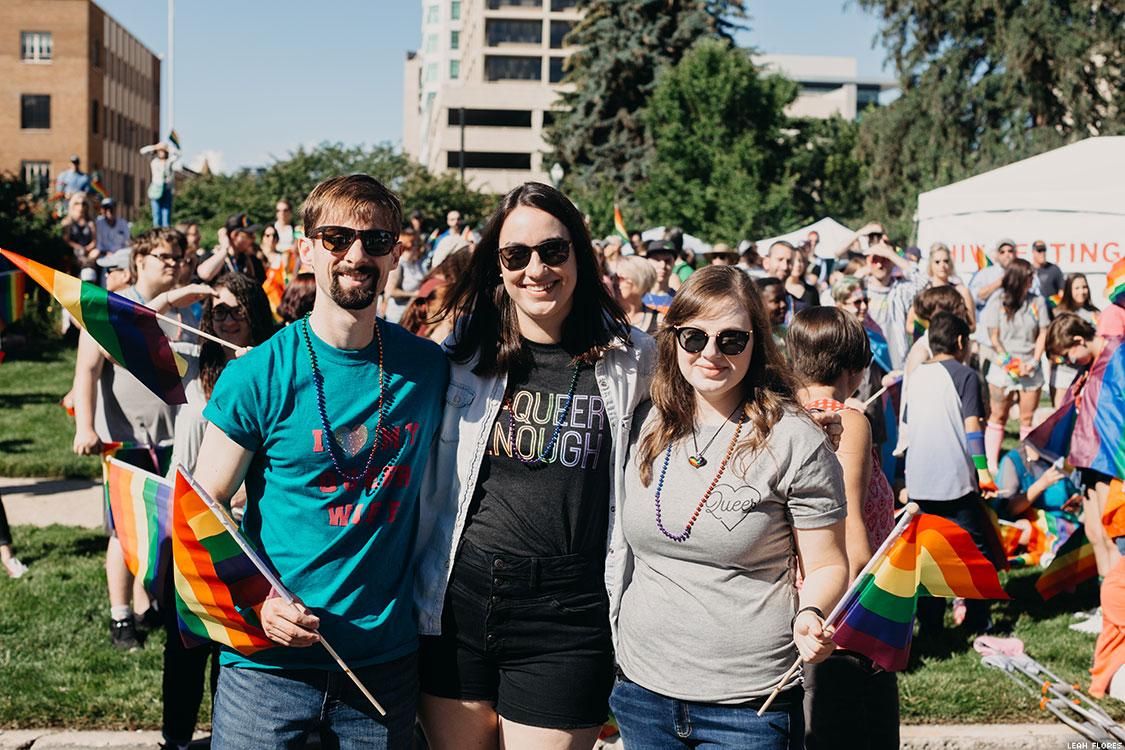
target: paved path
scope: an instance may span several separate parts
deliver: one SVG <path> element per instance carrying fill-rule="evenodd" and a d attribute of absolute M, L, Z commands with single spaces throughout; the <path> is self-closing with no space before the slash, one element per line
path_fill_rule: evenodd
<path fill-rule="evenodd" d="M 26 525 L 43 526 L 59 524 L 89 528 L 100 528 L 102 524 L 102 511 L 103 497 L 101 484 L 91 480 L 68 480 L 0 477 L 0 492 L 10 525 Z"/>

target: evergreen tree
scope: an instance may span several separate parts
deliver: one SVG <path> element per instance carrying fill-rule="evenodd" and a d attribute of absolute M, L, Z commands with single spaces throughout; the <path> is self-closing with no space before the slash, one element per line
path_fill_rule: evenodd
<path fill-rule="evenodd" d="M 576 190 L 576 196 L 613 194 L 626 201 L 645 176 L 642 166 L 652 147 L 642 113 L 653 91 L 657 71 L 665 65 L 675 65 L 694 42 L 705 37 L 729 37 L 734 27 L 732 20 L 744 16 L 743 0 L 578 0 L 584 16 L 567 37 L 567 43 L 580 47 L 568 60 L 565 80 L 574 90 L 563 93 L 553 125 L 546 131 L 554 153 L 548 158 L 556 160 L 566 169 L 568 188 Z"/>
<path fill-rule="evenodd" d="M 867 114 L 862 123 L 857 153 L 864 164 L 868 216 L 891 222 L 892 235 L 908 235 L 918 193 L 1085 137 L 1125 132 L 1125 4 L 1085 0 L 859 0 L 859 5 L 883 19 L 881 37 L 896 67 L 902 96 L 886 108 Z"/>

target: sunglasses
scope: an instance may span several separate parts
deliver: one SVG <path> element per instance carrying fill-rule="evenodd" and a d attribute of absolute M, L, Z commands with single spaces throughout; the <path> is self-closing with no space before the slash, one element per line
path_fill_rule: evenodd
<path fill-rule="evenodd" d="M 221 322 L 230 318 L 236 321 L 246 321 L 248 316 L 246 310 L 240 306 L 238 307 L 232 307 L 225 305 L 217 305 L 212 308 L 211 315 L 212 319 L 217 322 Z"/>
<path fill-rule="evenodd" d="M 859 298 L 846 300 L 846 304 L 853 306 L 869 305 L 870 301 L 869 297 L 863 297 Z"/>
<path fill-rule="evenodd" d="M 532 246 L 516 243 L 507 245 L 499 249 L 500 260 L 505 269 L 512 271 L 522 270 L 529 264 L 532 254 L 537 253 L 543 265 L 552 266 L 560 266 L 567 261 L 571 253 L 571 241 L 559 238 L 553 238 Z"/>
<path fill-rule="evenodd" d="M 311 231 L 307 237 L 314 239 L 319 238 L 326 250 L 334 254 L 340 254 L 346 252 L 352 245 L 358 236 L 361 241 L 364 252 L 370 256 L 384 256 L 390 253 L 398 242 L 398 237 L 397 233 L 382 229 L 358 230 L 340 226 L 321 226 Z"/>
<path fill-rule="evenodd" d="M 180 265 L 183 261 L 183 256 L 163 253 L 149 253 L 150 257 L 157 259 L 162 263 L 168 265 Z"/>
<path fill-rule="evenodd" d="M 678 344 L 685 352 L 693 354 L 699 353 L 705 349 L 710 338 L 715 338 L 720 352 L 725 355 L 736 356 L 744 352 L 750 340 L 751 332 L 742 330 L 732 329 L 724 330 L 712 335 L 698 328 L 690 327 L 678 327 L 673 329 Z"/>

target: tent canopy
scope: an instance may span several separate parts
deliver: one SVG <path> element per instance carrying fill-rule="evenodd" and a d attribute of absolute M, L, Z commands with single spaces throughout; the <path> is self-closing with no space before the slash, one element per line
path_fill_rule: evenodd
<path fill-rule="evenodd" d="M 830 258 L 835 257 L 835 252 L 854 238 L 854 230 L 848 228 L 830 217 L 820 219 L 814 223 L 779 236 L 758 240 L 756 244 L 760 255 L 764 256 L 771 244 L 778 241 L 785 241 L 795 245 L 805 241 L 809 233 L 816 230 L 820 239 L 815 252 L 816 256 L 822 258 Z"/>

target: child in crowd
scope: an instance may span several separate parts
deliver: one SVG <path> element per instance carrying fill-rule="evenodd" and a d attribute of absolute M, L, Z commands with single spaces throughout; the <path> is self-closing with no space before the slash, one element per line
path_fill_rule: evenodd
<path fill-rule="evenodd" d="M 755 281 L 770 321 L 772 338 L 783 356 L 787 356 L 786 347 L 786 319 L 789 313 L 788 297 L 783 282 L 775 278 L 765 277 Z"/>
<path fill-rule="evenodd" d="M 1005 559 L 981 499 L 981 491 L 994 492 L 996 488 L 986 463 L 982 427 L 984 413 L 977 373 L 963 363 L 972 332 L 965 321 L 946 311 L 933 316 L 928 330 L 931 358 L 916 368 L 905 396 L 904 424 L 911 444 L 926 449 L 907 451 L 905 467 L 907 495 L 926 512 L 952 520 L 968 532 L 983 554 L 998 567 L 1004 566 Z M 918 601 L 918 619 L 921 633 L 941 631 L 945 600 L 938 598 L 923 598 Z M 971 632 L 986 632 L 990 626 L 989 603 L 985 600 L 969 600 L 964 625 Z"/>

